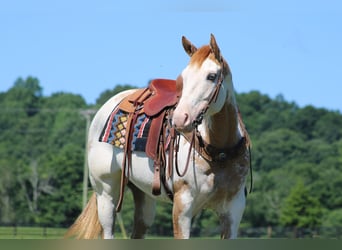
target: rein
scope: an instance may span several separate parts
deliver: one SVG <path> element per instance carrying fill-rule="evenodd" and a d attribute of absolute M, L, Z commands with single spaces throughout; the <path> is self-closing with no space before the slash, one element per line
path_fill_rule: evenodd
<path fill-rule="evenodd" d="M 245 152 L 245 148 L 247 147 L 249 156 L 250 170 L 251 177 L 249 193 L 251 193 L 253 186 L 252 163 L 250 146 L 248 142 L 246 137 L 242 137 L 237 144 L 232 147 L 228 148 L 223 148 L 219 149 L 205 142 L 202 137 L 199 131 L 198 132 L 198 127 L 202 122 L 205 114 L 209 108 L 210 104 L 217 101 L 218 95 L 224 79 L 223 71 L 221 71 L 214 90 L 211 95 L 207 104 L 201 111 L 197 117 L 192 124 L 193 128 L 192 132 L 187 135 L 184 135 L 190 144 L 186 162 L 183 172 L 180 172 L 178 164 L 178 153 L 180 137 L 180 133 L 176 132 L 174 127 L 172 127 L 172 141 L 171 145 L 175 144 L 175 146 L 172 146 L 172 150 L 174 150 L 175 164 L 175 169 L 179 177 L 183 177 L 186 173 L 189 167 L 191 152 L 195 153 L 196 150 L 210 165 L 215 165 L 219 163 L 222 163 L 239 155 Z M 172 165 L 170 165 L 168 176 L 171 176 L 172 172 Z M 172 152 L 171 150 L 170 155 L 169 163 L 173 164 L 172 163 Z"/>
<path fill-rule="evenodd" d="M 216 102 L 219 94 L 220 89 L 222 85 L 224 77 L 223 76 L 223 72 L 221 69 L 220 75 L 217 81 L 216 86 L 214 90 L 211 94 L 208 102 L 206 106 L 202 110 L 192 124 L 193 126 L 193 130 L 191 134 L 191 138 L 189 141 L 186 135 L 185 137 L 190 143 L 189 149 L 186 162 L 185 167 L 182 173 L 180 172 L 178 164 L 178 154 L 180 137 L 180 133 L 175 134 L 175 129 L 176 128 L 172 127 L 173 136 L 172 137 L 172 141 L 171 145 L 175 142 L 175 169 L 179 177 L 183 177 L 186 173 L 189 167 L 191 152 L 193 150 L 194 154 L 196 149 L 203 156 L 200 152 L 202 152 L 201 147 L 202 149 L 202 143 L 198 143 L 199 141 L 204 142 L 197 127 L 201 124 L 205 114 L 209 108 L 209 107 L 212 102 Z M 169 160 L 170 164 L 172 161 L 172 157 Z M 171 166 L 169 174 L 171 177 Z M 203 157 L 207 160 L 209 158 Z M 172 155 L 172 150 L 170 154 Z M 199 147 L 195 145 L 201 146 Z"/>

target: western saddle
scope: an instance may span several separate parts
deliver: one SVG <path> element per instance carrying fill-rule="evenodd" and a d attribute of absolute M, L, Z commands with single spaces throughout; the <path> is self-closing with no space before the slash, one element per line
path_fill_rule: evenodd
<path fill-rule="evenodd" d="M 125 186 L 128 182 L 129 171 L 131 166 L 131 160 L 132 152 L 131 147 L 134 128 L 138 116 L 144 113 L 152 120 L 145 149 L 146 155 L 154 161 L 154 177 L 152 187 L 152 193 L 158 196 L 161 192 L 161 182 L 171 200 L 173 198 L 173 194 L 167 186 L 165 181 L 166 177 L 165 171 L 166 167 L 166 159 L 165 152 L 169 146 L 169 169 L 168 178 L 171 174 L 173 161 L 173 147 L 176 134 L 175 130 L 170 124 L 169 120 L 172 116 L 172 112 L 177 103 L 180 96 L 180 92 L 177 88 L 176 80 L 160 79 L 156 79 L 151 81 L 149 85 L 144 89 L 140 89 L 123 99 L 119 105 L 119 109 L 128 113 L 127 130 L 126 135 L 126 142 L 124 148 L 124 158 L 122 164 L 122 172 L 120 188 L 120 195 L 116 210 L 120 212 L 122 204 Z M 167 145 L 167 134 L 171 137 L 171 141 Z"/>

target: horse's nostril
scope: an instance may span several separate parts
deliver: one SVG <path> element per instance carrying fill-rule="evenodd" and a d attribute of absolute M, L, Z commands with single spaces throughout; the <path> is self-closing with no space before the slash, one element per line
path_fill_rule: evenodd
<path fill-rule="evenodd" d="M 188 126 L 190 123 L 189 114 L 188 113 L 184 113 L 184 117 L 183 124 L 184 127 Z"/>
<path fill-rule="evenodd" d="M 189 117 L 189 116 L 186 112 L 184 115 L 184 125 L 186 123 Z"/>
<path fill-rule="evenodd" d="M 172 124 L 175 128 L 180 129 L 182 129 L 188 126 L 190 123 L 191 118 L 189 113 L 185 111 L 186 112 L 182 111 L 184 112 L 174 113 L 172 120 Z"/>

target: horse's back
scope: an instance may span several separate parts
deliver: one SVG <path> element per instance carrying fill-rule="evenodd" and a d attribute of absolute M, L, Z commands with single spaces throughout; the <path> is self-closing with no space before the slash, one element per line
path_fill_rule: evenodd
<path fill-rule="evenodd" d="M 116 106 L 120 103 L 122 99 L 136 91 L 138 89 L 130 89 L 119 93 L 110 98 L 110 99 L 103 104 L 96 114 L 91 124 L 89 132 L 89 140 L 90 144 L 93 140 L 98 140 L 99 137 L 108 118 L 110 114 Z"/>
<path fill-rule="evenodd" d="M 111 98 L 99 109 L 94 118 L 90 126 L 88 138 L 88 162 L 90 174 L 90 178 L 94 187 L 94 181 L 101 182 L 103 177 L 114 172 L 115 165 L 119 165 L 114 160 L 114 148 L 112 144 L 101 142 L 99 139 L 106 122 L 109 116 L 115 107 L 120 103 L 122 99 L 134 92 L 137 89 L 131 89 L 119 93 Z M 115 169 L 119 170 L 118 168 Z"/>

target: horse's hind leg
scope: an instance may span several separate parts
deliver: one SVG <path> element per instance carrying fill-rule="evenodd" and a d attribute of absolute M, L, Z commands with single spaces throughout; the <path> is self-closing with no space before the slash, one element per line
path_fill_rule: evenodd
<path fill-rule="evenodd" d="M 112 239 L 114 236 L 113 232 L 114 228 L 115 218 L 115 206 L 110 196 L 104 193 L 97 194 L 98 215 L 100 223 L 103 229 L 103 238 L 106 239 Z"/>
<path fill-rule="evenodd" d="M 114 230 L 116 211 L 116 207 L 119 187 L 120 173 L 116 175 L 108 175 L 106 179 L 95 181 L 96 185 L 93 185 L 95 191 L 97 195 L 97 205 L 98 217 L 101 225 L 103 229 L 103 239 L 110 239 L 114 238 Z"/>
<path fill-rule="evenodd" d="M 132 191 L 135 205 L 134 222 L 131 238 L 135 239 L 139 239 L 144 238 L 145 234 L 147 230 L 152 224 L 154 220 L 155 214 L 156 201 L 152 198 L 139 189 L 131 183 L 127 184 L 131 190 Z"/>

